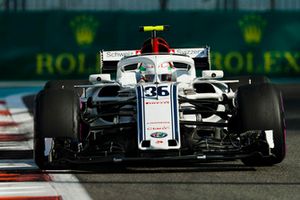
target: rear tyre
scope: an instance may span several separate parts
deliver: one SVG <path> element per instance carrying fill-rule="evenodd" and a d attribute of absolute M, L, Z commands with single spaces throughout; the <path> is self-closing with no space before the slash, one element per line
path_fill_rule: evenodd
<path fill-rule="evenodd" d="M 79 123 L 80 119 L 79 112 L 79 96 L 73 91 L 69 90 L 55 89 L 46 90 L 48 89 L 40 91 L 36 98 L 36 101 L 34 119 L 35 123 L 34 132 L 34 158 L 36 163 L 41 169 L 45 169 L 49 168 L 48 155 L 45 155 L 45 139 L 47 138 L 64 140 L 69 139 L 76 141 L 78 141 L 79 135 Z"/>
<path fill-rule="evenodd" d="M 251 130 L 273 130 L 274 149 L 271 149 L 272 156 L 263 157 L 261 156 L 253 156 L 248 158 L 242 159 L 242 162 L 247 165 L 256 166 L 260 166 L 271 165 L 279 163 L 284 159 L 286 151 L 285 136 L 285 125 L 283 104 L 281 95 L 273 84 L 261 84 L 259 85 L 248 85 L 242 86 L 238 89 L 237 96 L 237 106 L 238 104 L 237 117 L 239 126 L 238 128 L 240 132 L 243 132 Z"/>

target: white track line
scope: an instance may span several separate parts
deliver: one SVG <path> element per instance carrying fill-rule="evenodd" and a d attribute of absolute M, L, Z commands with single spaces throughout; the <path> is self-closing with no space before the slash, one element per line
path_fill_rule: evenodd
<path fill-rule="evenodd" d="M 30 170 L 37 169 L 37 168 L 33 160 L 31 159 L 27 159 L 25 160 L 1 160 L 0 163 L 0 170 L 15 170 L 19 169 L 24 170 L 22 169 Z"/>
<path fill-rule="evenodd" d="M 54 196 L 59 195 L 55 189 L 51 187 L 49 187 L 49 183 L 47 182 L 3 182 L 5 183 L 0 183 L 0 197 L 9 196 Z"/>
<path fill-rule="evenodd" d="M 76 199 L 85 200 L 90 200 L 91 198 L 79 182 L 79 181 L 74 175 L 66 173 L 67 174 L 57 174 L 49 172 L 52 181 L 48 182 L 8 182 L 0 183 L 0 197 L 7 196 L 19 196 L 20 194 L 23 196 L 53 196 L 55 195 L 62 196 L 63 200 L 72 200 Z M 18 133 L 20 134 L 29 133 L 32 138 L 33 132 L 33 120 L 32 116 L 28 112 L 28 110 L 22 100 L 22 97 L 27 94 L 19 94 L 17 95 L 9 96 L 5 99 L 7 103 L 6 105 L 1 107 L 0 110 L 8 109 L 11 112 L 11 120 L 19 124 L 17 128 L 15 127 L 0 127 L 0 133 L 4 134 L 7 133 Z M 27 160 L 0 160 L 0 170 L 33 170 L 37 169 L 37 167 L 32 159 Z M 25 142 L 6 142 L 6 149 L 16 149 L 20 148 L 27 149 L 32 149 L 32 140 Z M 2 148 L 4 144 L 0 143 L 0 151 L 2 145 Z"/>
<path fill-rule="evenodd" d="M 0 121 L 3 122 L 13 122 L 13 120 L 10 115 L 0 115 Z"/>
<path fill-rule="evenodd" d="M 72 200 L 77 199 L 84 200 L 88 200 L 92 199 L 90 197 L 85 190 L 79 183 L 79 181 L 74 175 L 70 174 L 50 174 L 50 177 L 51 175 L 53 181 L 49 183 L 55 188 L 55 189 L 58 193 L 60 195 L 63 197 L 63 200 Z"/>

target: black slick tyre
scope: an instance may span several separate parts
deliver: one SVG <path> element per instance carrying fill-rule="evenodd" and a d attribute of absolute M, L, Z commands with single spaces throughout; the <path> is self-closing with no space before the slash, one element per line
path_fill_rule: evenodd
<path fill-rule="evenodd" d="M 36 101 L 34 119 L 34 158 L 37 165 L 42 169 L 46 169 L 49 164 L 47 158 L 44 154 L 45 148 L 45 138 L 60 139 L 64 139 L 68 138 L 74 140 L 78 140 L 79 136 L 79 98 L 77 94 L 71 90 L 55 89 L 46 89 L 40 91 L 36 97 Z"/>
<path fill-rule="evenodd" d="M 279 163 L 284 159 L 286 151 L 285 136 L 285 124 L 283 104 L 281 94 L 274 85 L 266 83 L 265 84 L 253 85 L 248 85 L 242 86 L 238 89 L 237 96 L 237 106 L 238 104 L 237 117 L 239 126 L 238 128 L 240 132 L 243 132 L 251 130 L 273 130 L 273 134 L 274 148 L 271 149 L 272 156 L 268 156 L 264 157 L 260 156 L 254 156 L 243 159 L 242 158 L 242 162 L 247 165 L 256 166 L 264 166 L 271 165 Z"/>

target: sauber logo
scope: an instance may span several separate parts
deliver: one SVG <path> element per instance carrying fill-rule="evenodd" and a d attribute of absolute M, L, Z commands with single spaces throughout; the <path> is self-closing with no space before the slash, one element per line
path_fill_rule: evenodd
<path fill-rule="evenodd" d="M 168 134 L 163 132 L 155 132 L 150 135 L 150 136 L 154 138 L 162 138 L 167 137 Z"/>

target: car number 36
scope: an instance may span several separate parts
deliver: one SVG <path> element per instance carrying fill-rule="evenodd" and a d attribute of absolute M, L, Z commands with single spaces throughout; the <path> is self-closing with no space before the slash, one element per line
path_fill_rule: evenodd
<path fill-rule="evenodd" d="M 144 90 L 144 96 L 147 97 L 162 96 L 167 96 L 169 95 L 168 86 L 166 85 L 164 86 L 157 86 L 159 87 L 152 86 L 148 86 L 144 88 L 145 92 Z"/>

